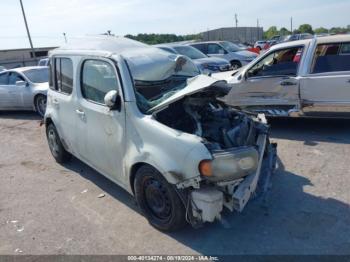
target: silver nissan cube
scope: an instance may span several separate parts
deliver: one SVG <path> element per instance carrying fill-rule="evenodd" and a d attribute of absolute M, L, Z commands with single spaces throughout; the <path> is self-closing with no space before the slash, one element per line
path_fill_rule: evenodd
<path fill-rule="evenodd" d="M 222 99 L 229 91 L 227 83 L 205 75 L 201 75 L 197 67 L 186 57 L 169 53 L 156 48 L 129 39 L 109 36 L 99 36 L 82 39 L 54 50 L 50 54 L 50 88 L 48 95 L 45 122 L 48 143 L 53 157 L 60 163 L 66 162 L 73 155 L 95 169 L 100 173 L 135 196 L 140 209 L 151 225 L 163 231 L 177 230 L 187 223 L 196 226 L 219 219 L 223 208 L 241 212 L 250 198 L 271 175 L 275 167 L 276 146 L 269 142 L 269 128 L 263 115 L 247 115 L 226 105 Z"/>

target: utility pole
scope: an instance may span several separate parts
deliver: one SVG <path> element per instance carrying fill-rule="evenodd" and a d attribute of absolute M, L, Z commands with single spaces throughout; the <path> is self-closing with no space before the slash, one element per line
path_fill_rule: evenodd
<path fill-rule="evenodd" d="M 236 29 L 238 26 L 238 16 L 239 15 L 235 14 L 235 23 Z"/>
<path fill-rule="evenodd" d="M 235 12 L 235 25 L 236 29 L 233 37 L 235 41 L 236 39 L 237 41 L 238 28 L 237 30 L 238 24 L 238 16 Z"/>
<path fill-rule="evenodd" d="M 24 20 L 25 24 L 28 37 L 30 44 L 30 45 L 32 52 L 33 58 L 36 59 L 35 51 L 33 45 L 30 33 L 28 26 L 26 17 L 23 5 L 22 0 L 20 0 L 20 3 L 21 7 Z"/>
<path fill-rule="evenodd" d="M 257 20 L 257 37 L 258 39 L 257 40 L 261 39 L 260 38 L 260 33 L 259 26 L 260 28 L 259 21 L 259 17 Z"/>
<path fill-rule="evenodd" d="M 65 42 L 66 43 L 67 43 L 67 39 L 65 31 L 63 34 Z"/>
<path fill-rule="evenodd" d="M 293 18 L 292 16 L 290 20 L 291 28 L 291 34 L 293 34 Z"/>

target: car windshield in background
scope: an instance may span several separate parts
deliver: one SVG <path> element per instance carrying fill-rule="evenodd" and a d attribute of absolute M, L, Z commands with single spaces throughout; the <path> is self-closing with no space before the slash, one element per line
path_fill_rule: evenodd
<path fill-rule="evenodd" d="M 229 52 L 234 52 L 241 51 L 244 49 L 240 47 L 239 46 L 234 44 L 230 42 L 221 42 L 220 44 Z"/>
<path fill-rule="evenodd" d="M 134 89 L 138 107 L 142 113 L 147 114 L 149 110 L 187 86 L 187 79 L 197 76 L 200 72 L 196 65 L 190 60 L 184 56 L 170 54 L 166 54 L 154 48 L 142 49 L 138 51 L 141 53 L 135 53 L 129 56 L 124 56 L 129 66 L 130 72 L 134 80 Z"/>
<path fill-rule="evenodd" d="M 49 81 L 49 72 L 48 68 L 40 68 L 36 69 L 30 69 L 22 72 L 32 83 L 44 83 Z"/>
<path fill-rule="evenodd" d="M 178 47 L 174 47 L 174 48 L 178 53 L 186 56 L 192 59 L 197 59 L 206 58 L 207 56 L 195 48 L 194 48 L 190 46 L 176 46 Z"/>

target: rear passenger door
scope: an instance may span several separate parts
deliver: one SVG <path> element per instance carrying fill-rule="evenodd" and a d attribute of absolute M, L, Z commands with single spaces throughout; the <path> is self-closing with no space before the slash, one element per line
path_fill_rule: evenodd
<path fill-rule="evenodd" d="M 114 90 L 118 91 L 120 101 L 122 101 L 122 92 L 121 83 L 118 75 L 117 66 L 110 59 L 97 58 L 86 58 L 81 64 L 79 96 L 75 114 L 77 118 L 77 131 L 79 135 L 77 139 L 79 144 L 79 157 L 87 163 L 114 181 L 122 183 L 123 171 L 123 160 L 125 148 L 125 110 L 122 102 L 120 110 L 111 110 L 105 105 L 104 98 L 109 91 Z"/>
<path fill-rule="evenodd" d="M 49 108 L 51 116 L 60 136 L 74 155 L 77 145 L 75 128 L 76 130 L 75 103 L 73 95 L 73 83 L 76 81 L 74 77 L 75 73 L 73 67 L 73 60 L 66 57 L 53 57 L 50 63 L 51 76 L 50 79 L 50 90 L 48 93 L 47 108 Z"/>
<path fill-rule="evenodd" d="M 301 97 L 305 105 L 304 112 L 311 114 L 326 116 L 342 116 L 350 113 L 350 42 L 343 43 L 319 44 L 316 49 L 314 55 L 308 74 L 301 79 Z"/>

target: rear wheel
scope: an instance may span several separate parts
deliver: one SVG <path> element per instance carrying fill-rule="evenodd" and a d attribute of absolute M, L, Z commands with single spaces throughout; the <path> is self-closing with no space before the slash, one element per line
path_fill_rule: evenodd
<path fill-rule="evenodd" d="M 46 133 L 49 146 L 51 152 L 53 156 L 58 163 L 64 163 L 70 160 L 71 156 L 71 154 L 65 150 L 55 127 L 53 124 L 49 124 L 46 130 Z"/>
<path fill-rule="evenodd" d="M 47 99 L 45 95 L 37 95 L 35 98 L 34 104 L 35 106 L 36 112 L 42 117 L 44 117 L 46 109 L 46 105 Z"/>
<path fill-rule="evenodd" d="M 163 176 L 155 169 L 151 166 L 145 165 L 138 169 L 135 179 L 134 185 L 135 193 L 135 197 L 141 210 L 152 226 L 163 231 L 172 231 L 180 229 L 186 225 L 185 214 L 185 208 L 173 186 L 167 182 Z"/>

